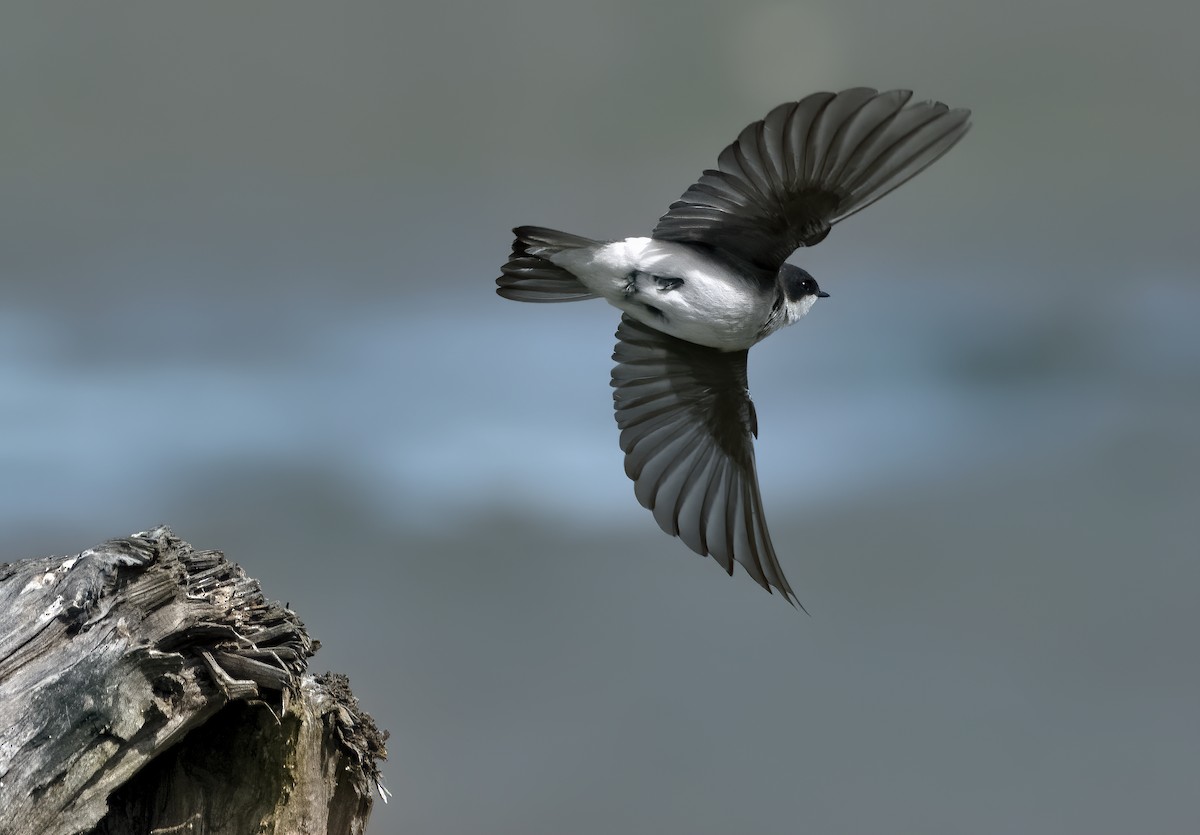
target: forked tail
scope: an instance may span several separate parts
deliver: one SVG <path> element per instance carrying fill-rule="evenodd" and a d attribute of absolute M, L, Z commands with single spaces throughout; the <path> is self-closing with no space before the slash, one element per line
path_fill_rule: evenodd
<path fill-rule="evenodd" d="M 598 242 L 590 239 L 541 227 L 523 226 L 513 230 L 516 236 L 509 259 L 501 269 L 502 275 L 496 281 L 498 295 L 507 299 L 536 303 L 567 302 L 598 298 L 596 294 L 589 291 L 573 274 L 549 261 L 549 257 L 561 251 L 596 246 Z"/>

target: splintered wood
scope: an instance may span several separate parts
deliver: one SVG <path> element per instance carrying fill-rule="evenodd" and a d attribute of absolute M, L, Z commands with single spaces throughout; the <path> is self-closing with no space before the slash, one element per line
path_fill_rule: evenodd
<path fill-rule="evenodd" d="M 197 551 L 164 526 L 69 556 L 0 564 L 0 831 L 9 835 L 54 835 L 172 832 L 207 833 L 363 833 L 376 789 L 384 796 L 376 761 L 385 757 L 385 735 L 359 707 L 344 676 L 308 676 L 307 661 L 319 647 L 292 610 L 265 598 L 258 583 L 217 551 Z"/>

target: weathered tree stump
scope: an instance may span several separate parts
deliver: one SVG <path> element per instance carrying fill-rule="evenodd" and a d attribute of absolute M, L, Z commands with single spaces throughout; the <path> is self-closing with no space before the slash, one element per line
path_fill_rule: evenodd
<path fill-rule="evenodd" d="M 216 551 L 197 551 L 164 527 L 96 546 L 77 555 L 0 564 L 0 834 L 15 835 L 190 833 L 363 833 L 377 788 L 386 799 L 375 762 L 385 756 L 385 735 L 359 707 L 344 677 L 307 675 L 307 660 L 318 648 L 292 610 L 264 598 L 258 583 Z"/>

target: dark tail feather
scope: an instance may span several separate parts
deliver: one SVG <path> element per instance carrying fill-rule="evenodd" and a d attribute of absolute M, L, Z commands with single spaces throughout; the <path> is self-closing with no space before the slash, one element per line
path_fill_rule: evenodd
<path fill-rule="evenodd" d="M 522 226 L 513 230 L 516 236 L 509 259 L 501 269 L 502 276 L 497 279 L 497 294 L 508 299 L 533 303 L 567 302 L 597 298 L 573 274 L 551 262 L 548 257 L 564 250 L 594 247 L 599 243 L 590 239 L 540 227 Z"/>

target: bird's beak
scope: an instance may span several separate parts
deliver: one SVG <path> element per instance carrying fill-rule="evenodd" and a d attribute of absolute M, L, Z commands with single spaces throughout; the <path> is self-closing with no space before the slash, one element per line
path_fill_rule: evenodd
<path fill-rule="evenodd" d="M 830 294 L 826 292 L 822 291 L 818 291 L 818 293 L 816 294 L 818 298 L 828 298 Z"/>

